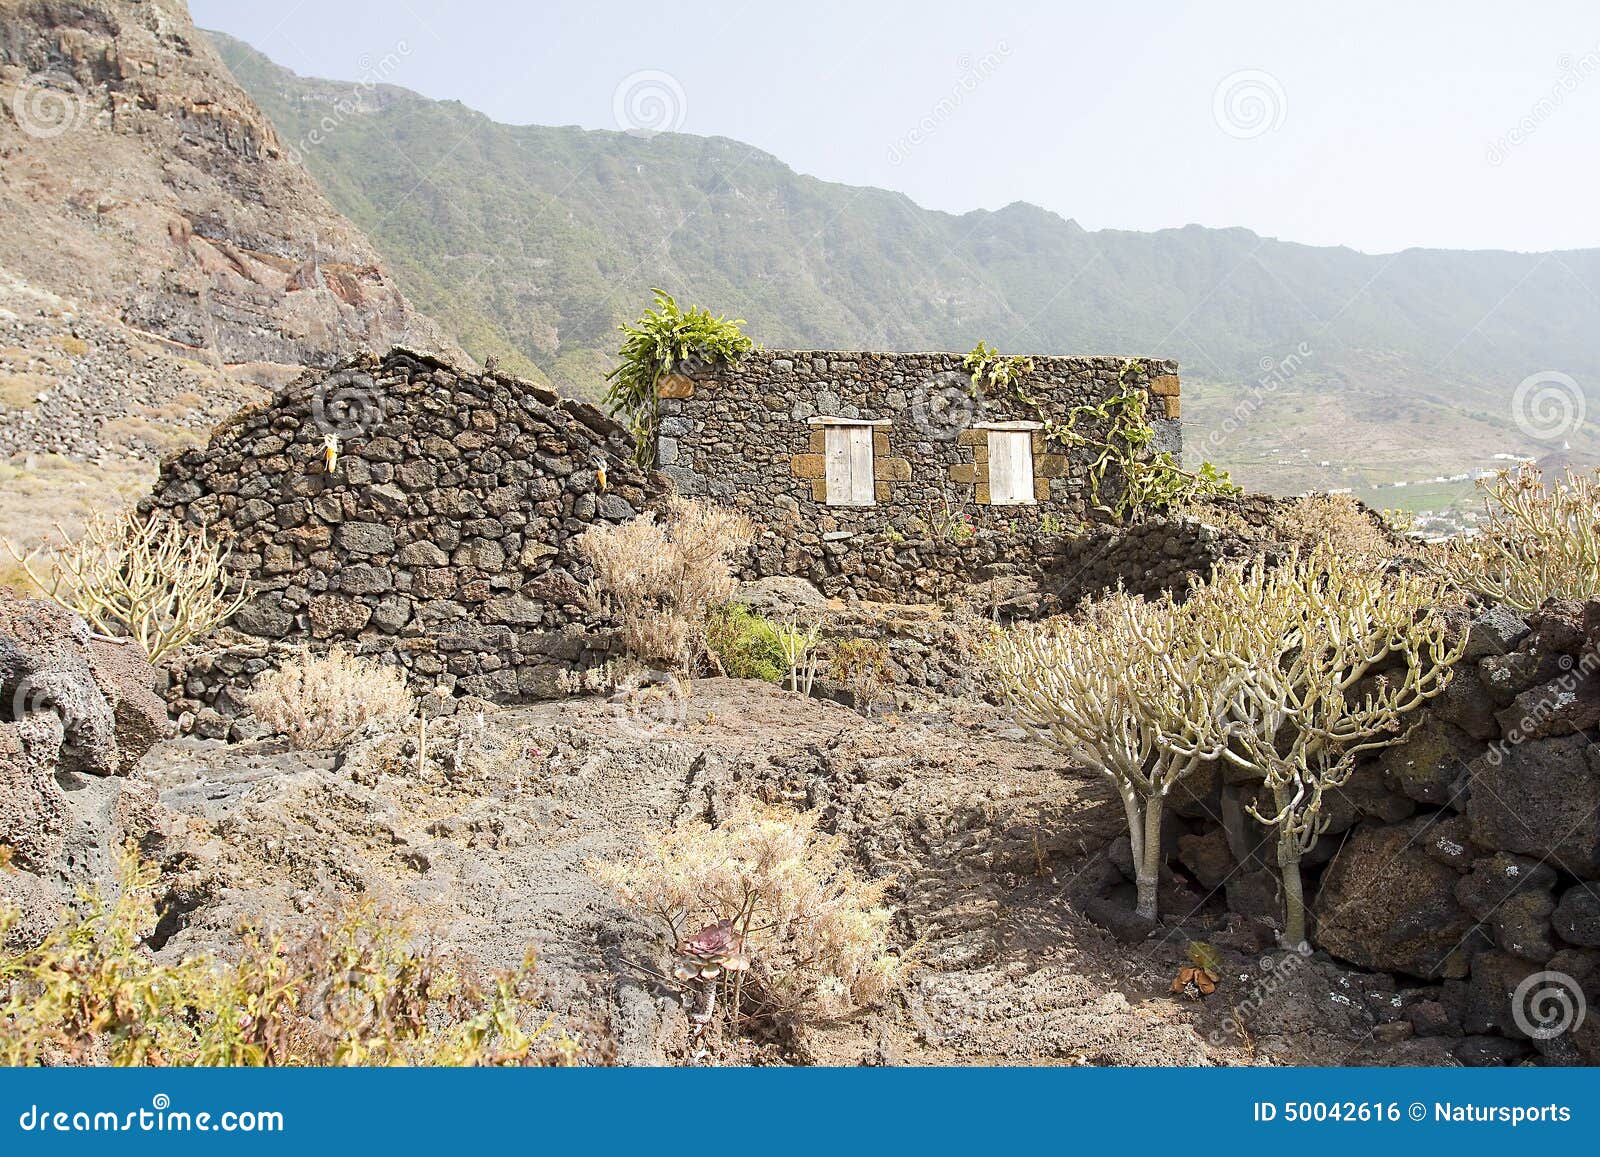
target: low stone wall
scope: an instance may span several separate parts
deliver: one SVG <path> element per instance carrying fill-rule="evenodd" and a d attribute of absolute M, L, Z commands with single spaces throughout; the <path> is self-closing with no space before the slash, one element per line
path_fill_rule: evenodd
<path fill-rule="evenodd" d="M 1148 392 L 1147 415 L 1156 433 L 1155 450 L 1181 451 L 1177 365 L 1168 361 L 1129 362 L 1119 358 L 1038 357 L 1022 384 L 1036 407 L 997 391 L 976 398 L 959 354 L 757 350 L 730 366 L 691 365 L 661 382 L 658 462 L 683 495 L 717 498 L 746 512 L 759 528 L 746 576 L 806 575 L 833 593 L 852 592 L 862 598 L 928 599 L 985 568 L 1022 559 L 1039 539 L 1080 531 L 1096 522 L 1087 474 L 1092 455 L 1080 449 L 1067 453 L 1031 432 L 1033 504 L 991 505 L 987 426 L 1065 420 L 1074 406 L 1102 402 L 1125 385 Z M 826 431 L 815 422 L 823 417 L 871 424 L 872 506 L 829 505 L 826 500 Z M 993 546 L 971 543 L 984 530 L 994 535 Z M 1105 495 L 1113 494 L 1118 479 L 1105 482 Z"/>
<path fill-rule="evenodd" d="M 592 407 L 564 400 L 530 383 L 493 373 L 467 373 L 428 357 L 398 350 L 380 360 L 370 355 L 300 377 L 265 406 L 242 413 L 216 432 L 208 446 L 170 458 L 145 506 L 214 530 L 232 546 L 231 568 L 249 583 L 254 596 L 231 623 L 247 639 L 190 663 L 184 682 L 185 696 L 232 715 L 238 689 L 290 643 L 325 649 L 337 643 L 402 665 L 420 690 L 509 700 L 551 697 L 575 689 L 582 672 L 604 661 L 612 651 L 613 635 L 587 604 L 588 569 L 572 552 L 571 540 L 592 526 L 626 521 L 662 498 L 667 487 L 630 464 L 632 443 L 623 429 Z M 337 439 L 337 458 L 328 469 L 329 435 Z"/>

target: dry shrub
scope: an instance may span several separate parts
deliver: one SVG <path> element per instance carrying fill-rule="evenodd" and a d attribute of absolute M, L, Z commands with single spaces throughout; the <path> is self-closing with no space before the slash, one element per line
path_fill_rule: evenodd
<path fill-rule="evenodd" d="M 1396 539 L 1379 517 L 1350 494 L 1312 494 L 1282 505 L 1273 515 L 1273 527 L 1280 539 L 1309 553 L 1322 544 L 1332 545 L 1345 559 L 1370 564 L 1383 564 L 1398 554 Z"/>
<path fill-rule="evenodd" d="M 741 515 L 712 504 L 674 497 L 668 501 L 664 519 L 649 512 L 622 524 L 594 527 L 576 539 L 577 548 L 596 570 L 598 589 L 593 593 L 598 602 L 608 598 L 619 619 L 626 652 L 644 662 L 659 662 L 689 673 L 706 654 L 707 621 L 712 609 L 727 602 L 736 587 L 729 560 L 748 546 L 754 534 L 750 522 Z"/>
<path fill-rule="evenodd" d="M 1554 597 L 1581 601 L 1600 597 L 1600 470 L 1577 474 L 1569 468 L 1562 479 L 1545 486 L 1540 469 L 1524 465 L 1514 472 L 1504 471 L 1479 484 L 1487 496 L 1486 516 L 1478 536 L 1444 543 L 1436 556 L 1443 574 L 1455 586 L 1507 604 L 1527 614 Z"/>
<path fill-rule="evenodd" d="M 404 720 L 416 711 L 416 698 L 407 686 L 405 674 L 398 667 L 382 665 L 347 653 L 337 646 L 324 655 L 313 655 L 304 649 L 278 669 L 261 675 L 246 698 L 246 704 L 261 722 L 286 737 L 298 749 L 326 749 L 340 746 L 371 720 Z"/>
<path fill-rule="evenodd" d="M 480 979 L 464 960 L 448 955 L 401 917 L 366 903 L 350 906 L 295 938 L 246 928 L 237 962 L 201 956 L 176 964 L 157 964 L 143 945 L 156 923 L 156 873 L 129 850 L 122 864 L 121 893 L 114 903 L 97 894 L 85 896 L 86 914 L 62 924 L 39 947 L 0 958 L 0 1062 L 6 1065 L 75 1064 L 182 1066 L 331 1065 L 491 1065 L 574 1064 L 585 1058 L 582 1045 L 569 1037 L 548 1035 L 548 1023 L 535 1015 L 537 994 L 531 955 L 517 968 Z M 0 937 L 18 914 L 0 910 Z"/>
<path fill-rule="evenodd" d="M 892 914 L 882 903 L 891 880 L 864 881 L 853 870 L 843 837 L 817 832 L 818 814 L 764 806 L 741 799 L 717 827 L 696 821 L 654 837 L 639 855 L 622 862 L 590 861 L 590 871 L 632 910 L 655 921 L 677 975 L 701 986 L 709 1018 L 718 975 L 702 966 L 706 956 L 694 946 L 727 921 L 721 964 L 739 980 L 734 1013 L 812 1021 L 836 1019 L 880 1003 L 899 985 L 906 962 L 887 946 Z"/>
<path fill-rule="evenodd" d="M 24 555 L 7 540 L 6 548 L 34 585 L 49 599 L 82 617 L 101 634 L 131 637 L 152 663 L 226 621 L 246 600 L 248 593 L 242 584 L 230 595 L 226 569 L 227 551 L 219 548 L 203 529 L 155 515 L 147 517 L 127 513 L 90 515 L 78 540 L 68 543 L 66 532 L 56 527 L 64 544 Z"/>
<path fill-rule="evenodd" d="M 875 705 L 892 690 L 893 684 L 889 668 L 889 650 L 881 641 L 863 638 L 840 639 L 835 643 L 829 665 L 830 673 L 850 691 L 856 708 L 869 714 Z"/>

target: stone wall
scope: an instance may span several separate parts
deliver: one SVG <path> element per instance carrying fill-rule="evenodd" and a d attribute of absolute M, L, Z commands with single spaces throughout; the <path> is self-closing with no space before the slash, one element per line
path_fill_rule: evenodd
<path fill-rule="evenodd" d="M 511 700 L 561 695 L 612 652 L 612 631 L 589 610 L 584 593 L 591 574 L 572 552 L 571 539 L 593 525 L 628 520 L 666 494 L 666 485 L 631 465 L 632 439 L 599 411 L 509 376 L 461 371 L 430 357 L 397 350 L 380 360 L 368 354 L 328 371 L 310 371 L 261 407 L 246 411 L 215 432 L 209 445 L 168 459 L 145 509 L 158 508 L 196 524 L 215 527 L 234 547 L 230 564 L 255 593 L 231 624 L 250 638 L 190 663 L 185 694 L 232 715 L 238 689 L 268 665 L 282 643 L 307 643 L 320 650 L 338 643 L 401 664 L 421 690 Z M 328 435 L 337 437 L 337 458 L 329 471 L 326 460 Z"/>
<path fill-rule="evenodd" d="M 685 495 L 712 497 L 744 509 L 759 529 L 747 576 L 805 575 L 832 594 L 912 601 L 931 599 L 998 566 L 1032 566 L 1039 538 L 1080 530 L 1097 521 L 1090 497 L 1087 450 L 1064 451 L 1031 433 L 1034 505 L 990 505 L 987 424 L 1064 421 L 1074 405 L 1100 402 L 1117 392 L 1128 362 L 1119 358 L 1037 357 L 1023 384 L 1038 409 L 996 392 L 976 398 L 959 354 L 757 350 L 730 366 L 691 365 L 660 383 L 659 467 Z M 822 417 L 873 423 L 873 506 L 827 505 Z M 1173 361 L 1145 361 L 1128 371 L 1127 384 L 1149 391 L 1148 410 L 1159 450 L 1181 451 L 1179 384 Z M 1106 480 L 1105 493 L 1114 493 L 1115 477 Z"/>
<path fill-rule="evenodd" d="M 1492 605 L 1459 623 L 1468 634 L 1467 650 L 1446 693 L 1423 708 L 1407 740 L 1366 761 L 1328 803 L 1330 827 L 1305 860 L 1313 944 L 1351 965 L 1399 975 L 1387 1032 L 1450 1037 L 1463 1064 L 1600 1063 L 1600 850 L 1600 603 L 1552 602 L 1531 617 Z M 1260 786 L 1227 769 L 1205 771 L 1174 796 L 1173 861 L 1200 889 L 1190 908 L 1215 895 L 1245 917 L 1276 920 L 1281 913 L 1271 836 L 1242 813 Z M 1530 1031 L 1542 1013 L 1560 1012 L 1562 998 L 1574 1013 L 1587 1004 L 1588 1014 L 1545 1036 Z"/>

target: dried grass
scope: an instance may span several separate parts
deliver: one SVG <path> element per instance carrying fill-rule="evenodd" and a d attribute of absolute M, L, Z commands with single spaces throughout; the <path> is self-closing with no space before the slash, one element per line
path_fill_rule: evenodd
<path fill-rule="evenodd" d="M 651 512 L 619 525 L 595 527 L 575 540 L 579 553 L 594 567 L 597 581 L 590 595 L 598 605 L 608 603 L 620 622 L 625 649 L 641 661 L 662 663 L 689 674 L 706 655 L 707 620 L 713 608 L 726 603 L 736 587 L 729 560 L 748 546 L 754 534 L 750 522 L 741 515 L 711 504 L 673 497 L 659 522 Z"/>
<path fill-rule="evenodd" d="M 381 665 L 349 654 L 338 646 L 322 656 L 303 651 L 276 670 L 261 675 L 245 700 L 260 722 L 287 738 L 292 746 L 299 749 L 331 749 L 342 745 L 367 723 L 375 721 L 399 722 L 416 712 L 416 698 L 407 686 L 405 674 L 397 667 Z"/>
<path fill-rule="evenodd" d="M 906 963 L 887 943 L 893 913 L 882 903 L 891 880 L 866 881 L 856 875 L 843 837 L 817 832 L 818 814 L 765 806 L 741 799 L 717 827 L 695 821 L 654 837 L 637 856 L 622 862 L 591 861 L 589 870 L 630 908 L 655 922 L 668 953 L 676 952 L 684 939 L 725 920 L 732 923 L 738 949 L 749 959 L 749 979 L 743 989 L 745 1012 L 809 1021 L 832 1020 L 881 1003 L 901 982 Z"/>

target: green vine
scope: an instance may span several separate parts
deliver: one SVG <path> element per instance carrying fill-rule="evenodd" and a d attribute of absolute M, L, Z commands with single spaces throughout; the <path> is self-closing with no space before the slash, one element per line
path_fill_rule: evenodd
<path fill-rule="evenodd" d="M 1223 470 L 1206 460 L 1193 472 L 1184 470 L 1170 452 L 1151 452 L 1156 433 L 1148 417 L 1149 393 L 1132 381 L 1146 371 L 1143 362 L 1133 358 L 1124 362 L 1118 377 L 1117 391 L 1100 403 L 1086 403 L 1071 408 L 1065 422 L 1054 421 L 1043 412 L 1040 401 L 1026 391 L 1021 382 L 1035 368 L 1031 358 L 1002 355 L 981 340 L 963 359 L 977 393 L 1002 392 L 1028 408 L 1041 424 L 1047 439 L 1067 449 L 1086 448 L 1095 453 L 1088 472 L 1094 508 L 1120 524 L 1139 514 L 1163 512 L 1193 498 L 1237 495 L 1243 492 Z M 1105 494 L 1105 483 L 1113 468 L 1123 484 L 1114 501 Z M 1105 432 L 1097 436 L 1078 428 L 1083 421 L 1092 420 Z"/>
<path fill-rule="evenodd" d="M 732 363 L 754 346 L 742 331 L 744 319 L 728 320 L 695 305 L 681 310 L 672 296 L 660 289 L 653 289 L 657 308 L 647 309 L 637 322 L 619 327 L 626 337 L 619 352 L 620 364 L 605 376 L 610 385 L 604 399 L 611 415 L 624 414 L 635 439 L 635 461 L 646 469 L 655 463 L 655 431 L 659 416 L 657 389 L 660 379 L 691 356 L 713 363 Z"/>
<path fill-rule="evenodd" d="M 1196 471 L 1185 471 L 1170 452 L 1150 453 L 1156 435 L 1147 415 L 1149 394 L 1130 380 L 1144 372 L 1143 362 L 1128 359 L 1119 374 L 1117 391 L 1100 403 L 1087 403 L 1071 408 L 1064 424 L 1043 419 L 1047 438 L 1067 448 L 1085 447 L 1096 454 L 1089 468 L 1091 496 L 1096 509 L 1120 524 L 1139 514 L 1164 512 L 1195 498 L 1241 495 L 1242 489 L 1232 482 L 1228 472 L 1205 460 Z M 1123 484 L 1114 502 L 1107 499 L 1103 487 L 1113 465 Z M 1087 434 L 1077 427 L 1086 418 L 1103 424 L 1104 435 Z"/>

